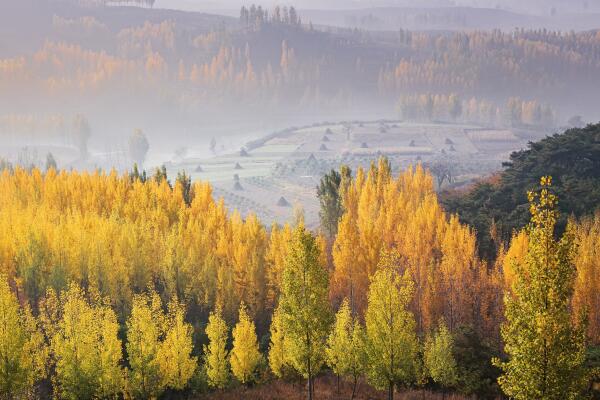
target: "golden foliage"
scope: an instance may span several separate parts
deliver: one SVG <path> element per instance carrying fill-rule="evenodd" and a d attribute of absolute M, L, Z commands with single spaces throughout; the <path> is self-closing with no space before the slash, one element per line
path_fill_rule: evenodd
<path fill-rule="evenodd" d="M 259 351 L 258 342 L 254 323 L 249 317 L 246 311 L 245 305 L 242 304 L 240 307 L 238 324 L 234 328 L 232 333 L 233 339 L 233 348 L 230 354 L 230 363 L 233 374 L 241 383 L 246 384 L 250 383 L 254 380 L 257 367 L 260 362 L 262 357 Z"/>
<path fill-rule="evenodd" d="M 360 313 L 364 312 L 369 279 L 378 269 L 382 251 L 394 250 L 400 259 L 399 268 L 409 271 L 415 283 L 415 297 L 412 307 L 418 319 L 418 327 L 422 330 L 429 330 L 442 316 L 448 321 L 451 329 L 461 324 L 470 323 L 482 326 L 481 316 L 483 311 L 495 313 L 497 307 L 486 303 L 482 300 L 492 281 L 487 269 L 477 257 L 475 235 L 471 229 L 461 224 L 455 216 L 448 217 L 441 208 L 433 189 L 432 177 L 419 165 L 400 174 L 397 178 L 393 178 L 389 163 L 384 159 L 380 159 L 377 165 L 373 163 L 368 171 L 359 169 L 354 180 L 345 191 L 343 201 L 345 212 L 341 220 L 332 252 L 335 269 L 333 273 L 333 298 L 349 297 L 352 308 Z"/>
<path fill-rule="evenodd" d="M 268 301 L 273 304 L 281 274 L 277 270 L 285 253 L 283 244 L 287 239 L 277 239 L 276 233 L 271 241 L 276 248 L 269 250 L 269 239 L 265 229 L 254 215 L 243 220 L 237 213 L 230 218 L 223 204 L 213 199 L 210 184 L 196 183 L 193 188 L 194 197 L 188 207 L 179 184 L 172 189 L 165 180 L 150 179 L 144 182 L 114 173 L 41 172 L 18 169 L 0 172 L 0 271 L 12 278 L 19 277 L 26 295 L 35 305 L 48 286 L 61 291 L 71 280 L 84 287 L 91 286 L 108 296 L 119 315 L 126 315 L 131 308 L 133 295 L 156 283 L 165 288 L 163 299 L 177 298 L 196 305 L 207 312 L 220 300 L 225 315 L 234 317 L 241 300 L 248 304 L 252 315 L 263 312 Z M 267 298 L 267 259 L 269 263 L 270 294 Z"/>

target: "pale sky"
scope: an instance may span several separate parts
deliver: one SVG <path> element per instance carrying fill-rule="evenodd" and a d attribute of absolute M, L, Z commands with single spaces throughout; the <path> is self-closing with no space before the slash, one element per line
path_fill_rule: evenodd
<path fill-rule="evenodd" d="M 253 3 L 269 8 L 275 5 L 292 5 L 300 9 L 342 9 L 363 8 L 387 6 L 421 7 L 426 6 L 450 6 L 454 5 L 475 7 L 500 8 L 517 12 L 540 15 L 548 15 L 549 10 L 554 8 L 563 13 L 577 13 L 600 12 L 600 0 L 157 0 L 155 6 L 162 8 L 172 8 L 193 11 L 230 10 L 237 10 L 243 5 L 249 6 Z"/>

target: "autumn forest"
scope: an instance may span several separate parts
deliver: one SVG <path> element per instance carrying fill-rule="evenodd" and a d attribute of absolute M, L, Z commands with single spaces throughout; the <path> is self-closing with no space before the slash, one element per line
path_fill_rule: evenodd
<path fill-rule="evenodd" d="M 597 94 L 600 87 L 600 32 L 598 8 L 592 1 L 518 3 L 455 0 L 314 2 L 298 0 L 296 5 L 164 0 L 7 0 L 0 5 L 0 399 L 188 399 L 192 400 L 469 399 L 561 400 L 600 399 L 600 127 Z"/>
<path fill-rule="evenodd" d="M 42 383 L 61 398 L 155 397 L 167 392 L 197 392 L 227 388 L 234 382 L 258 385 L 273 376 L 291 380 L 295 373 L 311 380 L 325 368 L 353 382 L 365 377 L 373 387 L 389 390 L 427 385 L 481 394 L 494 389 L 467 380 L 452 354 L 453 335 L 467 328 L 492 350 L 504 342 L 506 355 L 511 355 L 510 338 L 521 333 L 519 326 L 556 326 L 564 331 L 549 348 L 572 339 L 573 359 L 560 360 L 562 368 L 583 367 L 584 343 L 595 344 L 599 339 L 597 242 L 600 231 L 599 217 L 570 220 L 560 243 L 553 238 L 556 213 L 550 178 L 530 194 L 532 219 L 528 228 L 514 233 L 511 242 L 499 242 L 494 262 L 479 258 L 474 230 L 443 210 L 433 189 L 432 177 L 418 165 L 395 177 L 387 160 L 381 159 L 367 169 L 334 171 L 324 179 L 339 177 L 337 189 L 323 194 L 323 214 L 341 212 L 334 232 L 306 230 L 301 215 L 291 225 L 266 227 L 254 215 L 243 219 L 213 198 L 209 183 L 191 183 L 183 176 L 172 182 L 159 172 L 146 179 L 130 174 L 5 169 L 0 177 L 0 213 L 2 281 L 0 295 L 4 311 L 0 320 L 3 358 L 2 394 L 9 397 L 28 396 Z M 531 321 L 523 311 L 537 299 L 528 299 L 530 285 L 539 284 L 562 290 L 545 322 Z M 505 372 L 499 386 L 518 393 L 522 372 L 513 371 L 516 358 L 496 364 Z M 560 396 L 583 391 L 585 384 L 584 374 L 558 388 Z M 534 274 L 543 274 L 545 270 L 560 275 L 532 281 Z M 553 383 L 536 382 L 531 390 Z M 574 318 L 586 314 L 586 323 Z M 544 265 L 542 256 L 553 258 Z M 549 287 L 539 287 L 541 296 Z"/>

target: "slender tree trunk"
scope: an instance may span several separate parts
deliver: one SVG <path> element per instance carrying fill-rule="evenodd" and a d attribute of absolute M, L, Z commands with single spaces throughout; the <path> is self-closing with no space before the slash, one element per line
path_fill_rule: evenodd
<path fill-rule="evenodd" d="M 308 400 L 312 400 L 313 399 L 312 380 L 312 375 L 310 358 L 309 356 L 308 363 L 308 378 L 307 387 L 308 391 L 307 396 Z"/>
<path fill-rule="evenodd" d="M 336 374 L 336 379 L 337 383 L 336 381 L 337 387 L 337 393 L 339 396 L 340 390 L 340 375 L 338 374 Z"/>
<path fill-rule="evenodd" d="M 312 375 L 309 379 L 308 385 L 309 393 L 309 400 L 313 400 L 314 398 L 314 378 Z"/>
<path fill-rule="evenodd" d="M 356 393 L 358 379 L 357 376 L 354 376 L 353 387 L 351 398 L 351 400 L 354 400 Z"/>
<path fill-rule="evenodd" d="M 389 383 L 388 400 L 393 400 L 394 396 L 394 383 L 392 382 Z"/>
<path fill-rule="evenodd" d="M 306 336 L 306 343 L 308 350 L 307 368 L 308 376 L 307 389 L 308 391 L 307 396 L 308 400 L 313 400 L 312 375 L 312 369 L 311 360 L 312 350 L 310 334 L 307 327 L 307 329 L 305 332 Z M 303 279 L 306 286 L 306 271 L 304 270 Z"/>

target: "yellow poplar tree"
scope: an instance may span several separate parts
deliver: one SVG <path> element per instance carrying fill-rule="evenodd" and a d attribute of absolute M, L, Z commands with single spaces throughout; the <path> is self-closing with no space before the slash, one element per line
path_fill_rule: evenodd
<path fill-rule="evenodd" d="M 435 382 L 440 385 L 445 389 L 455 385 L 458 378 L 457 365 L 453 354 L 454 340 L 452 335 L 444 322 L 441 322 L 436 332 L 427 336 L 424 348 L 424 365 L 429 376 Z"/>
<path fill-rule="evenodd" d="M 229 365 L 228 361 L 229 357 L 226 347 L 228 336 L 228 328 L 222 316 L 221 308 L 217 307 L 216 311 L 211 312 L 206 330 L 207 335 L 209 340 L 209 344 L 204 346 L 205 362 L 206 373 L 208 378 L 208 384 L 212 387 L 221 389 L 225 387 L 229 381 Z"/>
<path fill-rule="evenodd" d="M 504 362 L 493 360 L 504 371 L 498 382 L 506 395 L 517 400 L 534 399 L 554 400 L 579 398 L 586 383 L 585 358 L 586 325 L 583 318 L 578 324 L 574 323 L 570 308 L 576 276 L 576 271 L 572 262 L 573 244 L 573 233 L 568 230 L 559 242 L 555 238 L 555 227 L 558 216 L 556 196 L 551 193 L 551 177 L 542 177 L 540 193 L 532 192 L 528 194 L 530 204 L 531 222 L 528 228 L 528 250 L 524 262 L 513 265 L 515 274 L 512 293 L 505 296 L 505 313 L 506 321 L 500 328 L 508 360 Z"/>
<path fill-rule="evenodd" d="M 123 371 L 120 366 L 122 359 L 122 353 L 121 344 L 117 336 L 119 328 L 114 312 L 107 306 L 99 304 L 90 305 L 81 289 L 72 283 L 68 290 L 62 294 L 61 312 L 62 316 L 54 335 L 51 339 L 51 346 L 52 354 L 56 364 L 56 370 L 54 378 L 54 390 L 58 397 L 69 399 L 90 399 L 100 397 L 114 397 L 121 393 L 123 386 Z"/>
<path fill-rule="evenodd" d="M 0 397 L 10 399 L 25 398 L 32 390 L 35 383 L 46 376 L 47 348 L 37 322 L 31 314 L 28 308 L 20 309 L 16 296 L 12 292 L 5 276 L 0 274 Z"/>
<path fill-rule="evenodd" d="M 239 313 L 239 321 L 234 328 L 232 333 L 233 339 L 233 347 L 230 356 L 231 367 L 233 374 L 241 383 L 246 384 L 255 380 L 255 375 L 257 367 L 262 357 L 259 350 L 258 342 L 254 323 L 249 317 L 246 311 L 245 305 L 241 303 Z"/>
<path fill-rule="evenodd" d="M 328 365 L 332 368 L 332 371 L 338 376 L 338 393 L 339 391 L 339 378 L 347 372 L 348 368 L 347 357 L 350 347 L 352 334 L 351 330 L 353 326 L 352 317 L 347 297 L 342 303 L 338 311 L 335 316 L 335 321 L 331 332 L 328 337 L 327 344 L 325 351 Z"/>
<path fill-rule="evenodd" d="M 286 370 L 289 364 L 287 357 L 286 341 L 282 316 L 280 309 L 276 308 L 273 314 L 270 329 L 270 341 L 268 359 L 271 370 L 277 377 L 281 378 L 285 376 Z"/>
<path fill-rule="evenodd" d="M 141 399 L 156 398 L 161 394 L 164 388 L 157 356 L 161 345 L 161 339 L 164 333 L 164 315 L 160 298 L 157 293 L 153 292 L 148 295 L 136 295 L 133 300 L 133 305 L 130 317 L 127 322 L 127 349 L 128 359 L 131 370 L 129 374 L 129 388 L 133 397 Z"/>
<path fill-rule="evenodd" d="M 280 290 L 282 279 L 285 261 L 287 255 L 288 245 L 292 236 L 292 230 L 289 223 L 280 228 L 277 224 L 273 224 L 270 235 L 268 248 L 265 257 L 266 261 L 267 295 L 267 301 L 269 308 L 274 309 L 280 294 Z"/>
<path fill-rule="evenodd" d="M 124 375 L 124 371 L 121 366 L 122 362 L 122 343 L 118 336 L 119 330 L 119 325 L 114 311 L 109 306 L 101 306 L 97 311 L 97 317 L 99 325 L 99 339 L 98 343 L 99 349 L 100 370 L 98 398 L 113 398 L 117 397 L 124 387 L 125 382 Z"/>
<path fill-rule="evenodd" d="M 357 317 L 356 319 L 355 317 L 352 329 L 352 334 L 349 355 L 348 353 L 349 360 L 347 364 L 349 367 L 346 373 L 346 378 L 351 378 L 353 383 L 352 400 L 355 396 L 359 377 L 365 373 L 368 365 L 367 340 L 365 329 Z"/>
<path fill-rule="evenodd" d="M 307 390 L 309 400 L 313 398 L 314 392 L 313 378 L 321 369 L 324 359 L 324 350 L 331 321 L 331 314 L 328 296 L 329 292 L 329 274 L 320 261 L 320 253 L 316 238 L 300 224 L 295 230 L 285 265 L 280 302 L 284 331 L 287 339 L 286 347 L 290 361 L 294 368 L 308 380 Z"/>
<path fill-rule="evenodd" d="M 191 355 L 193 350 L 193 327 L 184 321 L 185 311 L 183 305 L 176 300 L 172 300 L 169 304 L 169 313 L 167 317 L 167 325 L 165 337 L 158 350 L 157 359 L 163 384 L 167 387 L 177 390 L 183 390 L 187 385 L 190 379 L 193 375 L 197 366 L 197 359 Z"/>
<path fill-rule="evenodd" d="M 600 343 L 600 296 L 597 294 L 600 293 L 600 214 L 596 214 L 595 218 L 589 218 L 582 221 L 578 224 L 571 222 L 569 228 L 574 232 L 577 243 L 577 249 L 573 261 L 577 270 L 573 300 L 573 308 L 575 312 L 587 311 L 589 324 L 588 329 L 588 336 L 594 344 Z"/>
<path fill-rule="evenodd" d="M 361 309 L 365 309 L 362 305 L 364 296 L 360 296 L 366 291 L 368 284 L 368 274 L 365 268 L 361 268 L 360 257 L 360 250 L 356 245 L 360 239 L 355 217 L 351 214 L 345 214 L 339 222 L 336 240 L 332 247 L 332 255 L 335 267 L 332 279 L 334 287 L 334 295 L 346 294 L 350 301 L 350 306 L 352 310 Z M 356 307 L 358 302 L 360 306 Z"/>
<path fill-rule="evenodd" d="M 518 265 L 523 263 L 526 257 L 528 249 L 528 236 L 526 231 L 524 230 L 514 234 L 511 241 L 508 249 L 502 258 L 502 267 L 505 289 L 510 291 L 515 280 L 515 274 L 514 265 Z"/>
<path fill-rule="evenodd" d="M 368 342 L 367 348 L 368 352 L 369 366 L 367 371 L 369 380 L 376 388 L 383 389 L 388 388 L 388 398 L 392 400 L 394 396 L 394 386 L 399 385 L 406 385 L 415 381 L 418 367 L 418 353 L 419 345 L 416 333 L 416 323 L 413 314 L 408 310 L 408 306 L 412 299 L 414 291 L 414 285 L 408 271 L 402 276 L 395 270 L 396 262 L 392 256 L 386 253 L 382 255 L 382 259 L 379 270 L 373 275 L 368 294 L 368 304 L 365 317 Z"/>
<path fill-rule="evenodd" d="M 358 318 L 353 318 L 349 304 L 348 299 L 344 299 L 336 315 L 334 326 L 328 338 L 326 352 L 327 362 L 334 372 L 338 377 L 338 393 L 339 391 L 339 378 L 341 377 L 353 381 L 353 388 L 352 399 L 355 396 L 358 379 L 365 369 L 367 364 L 365 342 L 365 334 Z"/>

